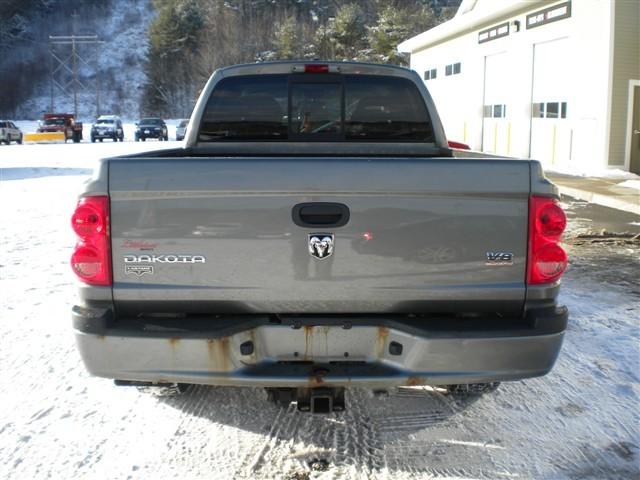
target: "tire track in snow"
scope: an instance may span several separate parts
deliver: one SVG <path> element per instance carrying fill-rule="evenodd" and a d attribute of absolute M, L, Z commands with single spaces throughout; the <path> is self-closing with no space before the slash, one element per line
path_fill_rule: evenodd
<path fill-rule="evenodd" d="M 234 478 L 251 478 L 255 469 L 265 453 L 273 442 L 282 426 L 282 419 L 287 416 L 287 413 L 293 409 L 294 405 L 290 405 L 287 409 L 283 408 L 279 408 L 275 417 L 272 421 L 271 428 L 263 441 L 259 443 L 255 443 L 243 454 L 243 459 L 236 468 Z"/>

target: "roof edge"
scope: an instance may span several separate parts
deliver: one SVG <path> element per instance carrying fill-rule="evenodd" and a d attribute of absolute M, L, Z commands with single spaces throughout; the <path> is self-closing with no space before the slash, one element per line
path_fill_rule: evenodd
<path fill-rule="evenodd" d="M 465 34 L 496 22 L 506 17 L 508 17 L 542 6 L 552 5 L 560 0 L 518 0 L 512 3 L 500 3 L 501 7 L 492 11 L 483 10 L 477 11 L 474 9 L 461 15 L 456 15 L 450 20 L 405 41 L 398 45 L 397 50 L 402 53 L 415 53 L 426 48 L 443 42 L 459 34 Z"/>

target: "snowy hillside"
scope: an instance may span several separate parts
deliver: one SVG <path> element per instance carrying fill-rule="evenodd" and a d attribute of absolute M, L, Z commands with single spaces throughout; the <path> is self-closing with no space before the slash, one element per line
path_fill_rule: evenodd
<path fill-rule="evenodd" d="M 146 31 L 155 14 L 150 0 L 106 0 L 101 8 L 90 9 L 86 4 L 76 8 L 63 2 L 53 13 L 37 15 L 28 23 L 26 38 L 37 38 L 29 44 L 30 49 L 24 58 L 41 63 L 45 62 L 47 66 L 31 77 L 32 83 L 21 80 L 21 88 L 29 88 L 30 92 L 28 98 L 16 107 L 11 117 L 25 119 L 39 119 L 43 111 L 51 110 L 50 57 L 48 53 L 48 35 L 70 35 L 74 28 L 77 35 L 96 35 L 105 42 L 98 47 L 91 45 L 78 46 L 78 52 L 87 63 L 79 62 L 79 80 L 87 89 L 78 95 L 79 114 L 81 119 L 88 122 L 94 119 L 97 113 L 96 88 L 100 83 L 100 114 L 117 114 L 127 118 L 139 117 L 139 103 L 146 77 L 144 70 L 148 48 Z M 55 88 L 53 111 L 74 112 L 73 95 L 65 96 Z M 70 55 L 70 47 L 58 46 L 56 52 L 62 59 Z M 33 51 L 35 45 L 40 45 L 38 57 Z M 72 18 L 75 11 L 77 17 Z"/>

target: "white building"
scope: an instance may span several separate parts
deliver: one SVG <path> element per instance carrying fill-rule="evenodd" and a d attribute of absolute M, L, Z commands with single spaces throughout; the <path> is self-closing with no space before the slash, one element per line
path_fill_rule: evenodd
<path fill-rule="evenodd" d="M 595 172 L 614 167 L 640 173 L 640 0 L 463 0 L 455 18 L 398 45 L 399 51 L 411 53 L 411 68 L 421 74 L 437 105 L 449 139 L 466 142 L 474 149 L 498 154 L 539 159 L 548 167 L 577 172 Z"/>

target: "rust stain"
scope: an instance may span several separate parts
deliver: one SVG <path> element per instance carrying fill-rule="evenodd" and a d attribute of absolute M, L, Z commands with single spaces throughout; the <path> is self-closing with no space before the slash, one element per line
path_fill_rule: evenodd
<path fill-rule="evenodd" d="M 313 340 L 314 328 L 315 327 L 310 325 L 306 325 L 302 328 L 304 329 L 305 341 L 305 350 L 303 359 L 308 361 L 309 354 L 309 350 L 310 344 Z M 313 350 L 310 352 L 313 353 Z"/>
<path fill-rule="evenodd" d="M 105 335 L 97 335 L 97 339 L 103 341 L 105 340 Z"/>
<path fill-rule="evenodd" d="M 405 384 L 407 386 L 417 386 L 424 385 L 426 384 L 426 380 L 421 377 L 413 376 L 408 378 Z"/>
<path fill-rule="evenodd" d="M 309 386 L 316 386 L 325 384 L 324 377 L 330 372 L 324 368 L 316 368 L 313 369 L 309 378 Z"/>
<path fill-rule="evenodd" d="M 385 347 L 389 332 L 388 328 L 384 327 L 378 327 L 377 340 L 377 354 L 379 358 L 383 357 L 385 352 Z"/>
<path fill-rule="evenodd" d="M 172 337 L 168 340 L 171 347 L 176 347 L 180 340 L 180 338 L 176 337 Z"/>
<path fill-rule="evenodd" d="M 329 326 L 324 326 L 322 330 L 324 334 L 325 350 L 325 356 L 329 357 L 329 338 L 328 338 L 331 327 Z"/>
<path fill-rule="evenodd" d="M 207 339 L 207 346 L 209 362 L 209 367 L 211 371 L 230 371 L 230 337 L 224 337 L 222 338 L 213 338 Z"/>

